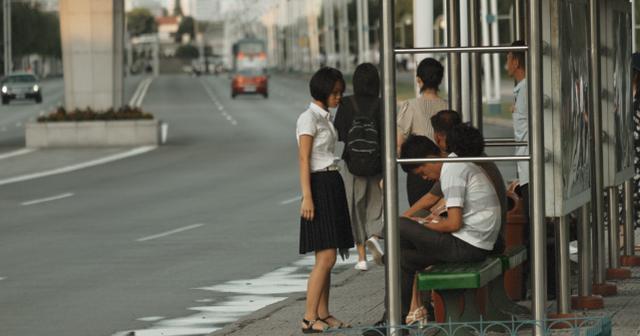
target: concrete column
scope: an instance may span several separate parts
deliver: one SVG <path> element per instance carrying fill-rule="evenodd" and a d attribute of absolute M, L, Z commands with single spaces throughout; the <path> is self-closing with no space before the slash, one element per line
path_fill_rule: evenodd
<path fill-rule="evenodd" d="M 65 86 L 65 105 L 67 109 L 90 107 L 97 110 L 121 106 L 123 97 L 123 70 L 124 14 L 124 0 L 60 0 L 59 5 Z"/>
<path fill-rule="evenodd" d="M 434 4 L 433 0 L 414 0 L 413 3 L 414 7 L 413 20 L 414 26 L 413 35 L 414 47 L 433 47 L 434 45 L 433 31 L 434 19 Z M 433 54 L 414 54 L 415 67 L 424 59 L 428 57 L 433 57 Z M 415 79 L 413 79 L 416 96 L 420 95 L 420 88 Z"/>

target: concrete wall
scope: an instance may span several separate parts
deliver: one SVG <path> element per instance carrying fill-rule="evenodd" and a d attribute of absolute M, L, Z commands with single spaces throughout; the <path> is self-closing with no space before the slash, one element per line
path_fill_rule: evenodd
<path fill-rule="evenodd" d="M 67 109 L 90 107 L 98 110 L 121 106 L 123 91 L 122 47 L 124 31 L 124 0 L 60 0 L 59 6 L 60 10 L 61 33 L 65 84 L 65 105 Z"/>

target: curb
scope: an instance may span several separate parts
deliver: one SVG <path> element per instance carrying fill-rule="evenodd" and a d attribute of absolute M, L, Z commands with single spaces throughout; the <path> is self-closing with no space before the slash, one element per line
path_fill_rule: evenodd
<path fill-rule="evenodd" d="M 225 327 L 210 334 L 207 336 L 226 336 L 242 330 L 246 326 L 267 318 L 284 308 L 293 304 L 297 301 L 301 301 L 305 300 L 305 292 L 301 293 L 295 293 L 284 300 L 265 307 L 254 312 L 237 321 L 231 323 L 226 326 Z M 360 274 L 361 273 L 350 266 L 348 269 L 333 276 L 332 283 L 332 287 L 340 287 L 342 286 Z"/>

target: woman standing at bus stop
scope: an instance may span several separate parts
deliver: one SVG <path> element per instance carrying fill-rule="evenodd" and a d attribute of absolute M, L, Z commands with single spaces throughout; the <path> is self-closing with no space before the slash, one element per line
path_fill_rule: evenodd
<path fill-rule="evenodd" d="M 336 69 L 323 67 L 314 74 L 310 81 L 310 92 L 313 99 L 307 110 L 302 113 L 297 120 L 296 133 L 298 144 L 300 180 L 302 195 L 300 230 L 300 253 L 315 252 L 315 263 L 308 280 L 305 313 L 301 323 L 302 333 L 319 333 L 325 331 L 328 327 L 335 328 L 346 326 L 343 322 L 332 316 L 329 311 L 330 274 L 335 263 L 338 251 L 344 259 L 349 249 L 354 246 L 343 179 L 339 173 L 334 151 L 337 138 L 337 133 L 331 121 L 329 109 L 338 107 L 345 88 L 345 83 L 342 74 Z"/>

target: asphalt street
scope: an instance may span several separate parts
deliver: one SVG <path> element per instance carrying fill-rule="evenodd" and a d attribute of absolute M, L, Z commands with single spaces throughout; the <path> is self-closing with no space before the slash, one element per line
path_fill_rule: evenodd
<path fill-rule="evenodd" d="M 170 125 L 166 144 L 146 154 L 74 172 L 0 186 L 0 304 L 0 335 L 29 335 L 105 336 L 135 331 L 135 335 L 187 335 L 204 334 L 230 321 L 222 320 L 213 329 L 210 321 L 179 320 L 169 328 L 160 321 L 192 315 L 193 306 L 208 306 L 215 311 L 215 304 L 230 300 L 227 292 L 202 289 L 243 279 L 254 279 L 300 261 L 298 253 L 297 198 L 299 194 L 295 131 L 295 119 L 307 106 L 309 99 L 306 81 L 272 75 L 269 100 L 258 96 L 242 96 L 232 101 L 229 94 L 229 80 L 224 76 L 193 77 L 186 75 L 165 75 L 153 80 L 142 107 Z M 62 102 L 63 88 L 62 81 L 43 82 L 44 104 L 18 103 L 0 108 L 0 152 L 24 146 L 23 129 L 18 125 Z M 485 135 L 495 137 L 509 136 L 509 128 L 486 126 Z M 127 97 L 131 96 L 140 78 L 130 78 L 126 84 Z M 61 197 L 52 201 L 30 202 L 54 196 Z M 514 169 L 507 166 L 507 179 Z"/>

